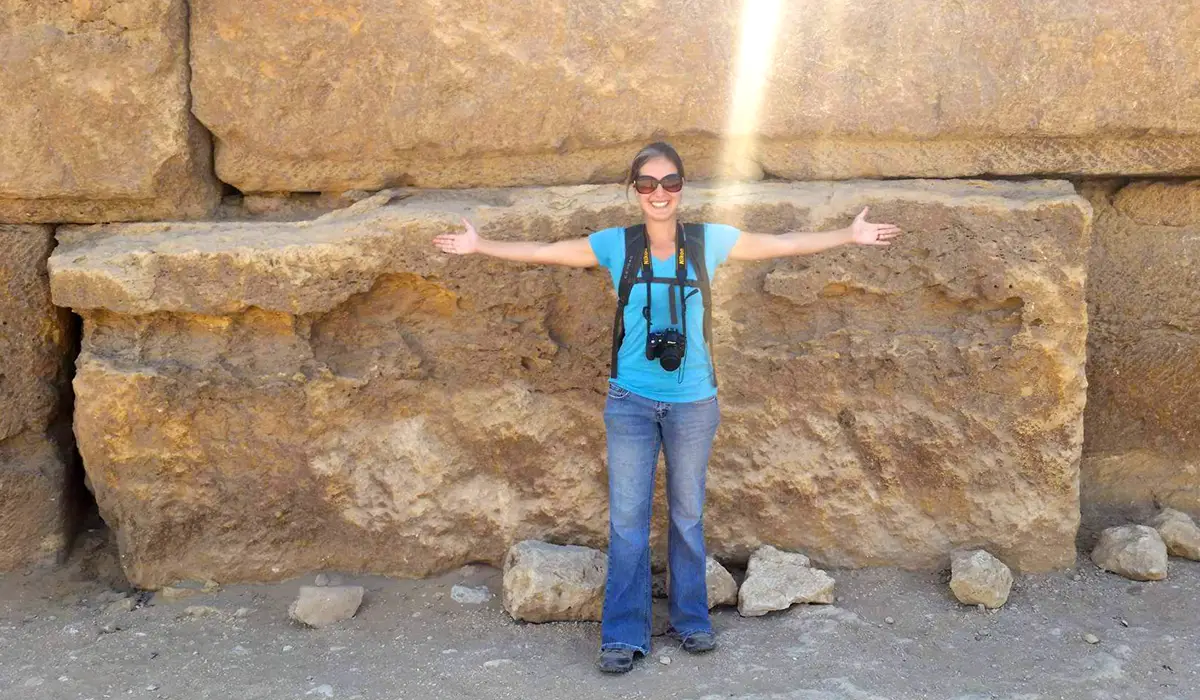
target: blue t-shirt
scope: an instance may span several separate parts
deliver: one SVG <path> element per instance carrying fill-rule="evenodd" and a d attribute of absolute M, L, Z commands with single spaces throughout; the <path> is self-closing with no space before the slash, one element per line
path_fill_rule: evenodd
<path fill-rule="evenodd" d="M 647 324 L 644 312 L 647 296 L 645 282 L 634 283 L 624 313 L 625 336 L 618 354 L 618 375 L 612 384 L 649 399 L 666 402 L 691 402 L 710 398 L 717 393 L 712 380 L 713 371 L 703 334 L 704 309 L 701 295 L 696 287 L 686 287 L 687 305 L 686 351 L 680 368 L 670 373 L 663 369 L 658 359 L 646 359 Z M 609 228 L 590 234 L 589 241 L 599 264 L 609 269 L 615 289 L 619 285 L 625 254 L 624 228 Z M 680 329 L 682 320 L 678 287 L 664 283 L 652 283 L 652 325 L 655 332 L 672 327 Z M 735 227 L 717 224 L 704 224 L 706 265 L 711 283 L 719 265 L 726 260 L 741 232 Z M 674 257 L 664 260 L 652 258 L 653 277 L 675 279 L 676 270 Z M 669 289 L 674 292 L 677 323 L 671 324 Z M 687 278 L 697 280 L 692 263 L 688 260 Z"/>

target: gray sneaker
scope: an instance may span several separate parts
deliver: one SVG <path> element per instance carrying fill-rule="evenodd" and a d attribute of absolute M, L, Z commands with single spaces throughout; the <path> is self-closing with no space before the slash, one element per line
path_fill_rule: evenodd
<path fill-rule="evenodd" d="M 693 654 L 704 653 L 714 650 L 716 646 L 715 638 L 713 634 L 708 632 L 697 632 L 690 635 L 682 641 L 682 648 L 686 651 Z"/>
<path fill-rule="evenodd" d="M 601 649 L 598 659 L 597 666 L 601 672 L 617 674 L 625 673 L 631 670 L 633 666 L 635 651 L 631 649 L 619 648 Z"/>

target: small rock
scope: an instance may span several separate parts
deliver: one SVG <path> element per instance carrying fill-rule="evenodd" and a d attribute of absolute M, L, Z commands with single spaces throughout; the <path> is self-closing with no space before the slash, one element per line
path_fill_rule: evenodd
<path fill-rule="evenodd" d="M 1070 579 L 1075 582 L 1079 582 L 1082 578 L 1080 574 L 1076 573 L 1073 573 L 1070 575 Z"/>
<path fill-rule="evenodd" d="M 600 621 L 603 603 L 607 566 L 607 558 L 604 552 L 580 546 L 560 546 L 532 540 L 516 543 L 506 554 L 503 570 L 503 606 L 513 619 L 534 622 L 561 621 Z"/>
<path fill-rule="evenodd" d="M 294 647 L 291 645 L 285 645 L 282 649 L 283 652 L 288 652 L 292 651 Z"/>
<path fill-rule="evenodd" d="M 736 605 L 738 601 L 738 585 L 730 572 L 722 565 L 711 557 L 706 557 L 706 576 L 707 602 L 710 609 L 723 605 Z"/>
<path fill-rule="evenodd" d="M 1087 633 L 1082 636 L 1083 641 L 1089 644 L 1097 644 L 1101 641 L 1095 634 Z"/>
<path fill-rule="evenodd" d="M 1165 544 L 1169 555 L 1200 561 L 1200 529 L 1189 515 L 1176 510 L 1167 508 L 1163 510 L 1147 524 L 1158 532 Z"/>
<path fill-rule="evenodd" d="M 127 597 L 109 604 L 105 609 L 104 615 L 109 616 L 114 616 L 133 611 L 136 605 L 136 600 L 131 597 Z"/>
<path fill-rule="evenodd" d="M 171 586 L 164 587 L 158 591 L 158 595 L 166 602 L 177 602 L 198 595 L 215 593 L 221 588 L 217 582 L 209 580 L 210 581 L 183 581 Z"/>
<path fill-rule="evenodd" d="M 489 601 L 493 596 L 487 586 L 471 587 L 460 585 L 453 585 L 451 592 L 451 598 L 457 602 L 464 604 L 483 604 Z"/>
<path fill-rule="evenodd" d="M 308 695 L 318 695 L 326 698 L 330 698 L 334 697 L 334 692 L 332 686 L 325 684 L 311 689 L 305 693 Z"/>
<path fill-rule="evenodd" d="M 366 590 L 360 586 L 341 586 L 327 587 L 301 586 L 298 598 L 289 606 L 289 615 L 292 619 L 314 628 L 320 628 L 346 620 L 354 616 L 361 605 Z"/>
<path fill-rule="evenodd" d="M 886 624 L 893 625 L 895 622 L 894 618 L 890 617 L 886 617 L 885 620 Z"/>
<path fill-rule="evenodd" d="M 503 658 L 501 659 L 495 659 L 484 662 L 483 666 L 486 668 L 495 668 L 503 665 L 512 663 L 512 659 Z"/>
<path fill-rule="evenodd" d="M 210 606 L 188 606 L 184 611 L 185 616 L 193 618 L 199 618 L 219 615 L 221 611 L 214 607 Z"/>
<path fill-rule="evenodd" d="M 149 691 L 155 691 L 159 689 L 159 686 L 155 684 L 151 684 L 151 685 L 146 686 L 146 690 Z"/>
<path fill-rule="evenodd" d="M 663 665 L 670 665 L 672 661 L 669 656 L 662 655 L 658 659 L 659 663 Z"/>
<path fill-rule="evenodd" d="M 1161 580 L 1167 576 L 1167 550 L 1162 538 L 1154 528 L 1141 525 L 1127 525 L 1105 529 L 1102 533 L 1098 543 L 1091 555 L 1093 562 L 1101 568 L 1133 580 Z"/>
<path fill-rule="evenodd" d="M 240 618 L 244 618 L 248 617 L 251 612 L 250 608 L 241 607 L 236 610 L 233 617 Z"/>
<path fill-rule="evenodd" d="M 956 551 L 951 556 L 951 580 L 949 585 L 956 598 L 961 602 L 968 605 L 977 605 L 989 608 L 999 608 L 1007 602 L 1013 581 L 1012 573 L 1006 565 L 984 550 Z"/>
<path fill-rule="evenodd" d="M 739 591 L 738 610 L 742 616 L 760 616 L 772 611 L 785 609 L 796 603 L 832 603 L 835 582 L 825 571 L 809 568 L 810 560 L 803 554 L 782 551 L 770 546 L 763 546 L 751 556 L 748 564 L 746 578 Z"/>

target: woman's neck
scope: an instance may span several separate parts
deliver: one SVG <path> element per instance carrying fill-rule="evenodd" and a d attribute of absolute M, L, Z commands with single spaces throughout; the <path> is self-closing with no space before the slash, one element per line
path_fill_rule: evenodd
<path fill-rule="evenodd" d="M 647 235 L 651 244 L 664 247 L 674 247 L 676 240 L 676 233 L 677 225 L 676 220 L 673 218 L 667 221 L 646 221 L 646 228 Z"/>

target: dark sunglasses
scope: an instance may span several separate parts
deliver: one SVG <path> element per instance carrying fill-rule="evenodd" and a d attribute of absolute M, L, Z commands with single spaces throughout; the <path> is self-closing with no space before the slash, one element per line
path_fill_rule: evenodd
<path fill-rule="evenodd" d="M 640 175 L 634 181 L 633 186 L 636 192 L 640 194 L 647 195 L 653 193 L 660 184 L 666 192 L 675 193 L 681 191 L 683 184 L 683 178 L 677 173 L 673 173 L 665 176 L 660 180 L 648 175 Z"/>

